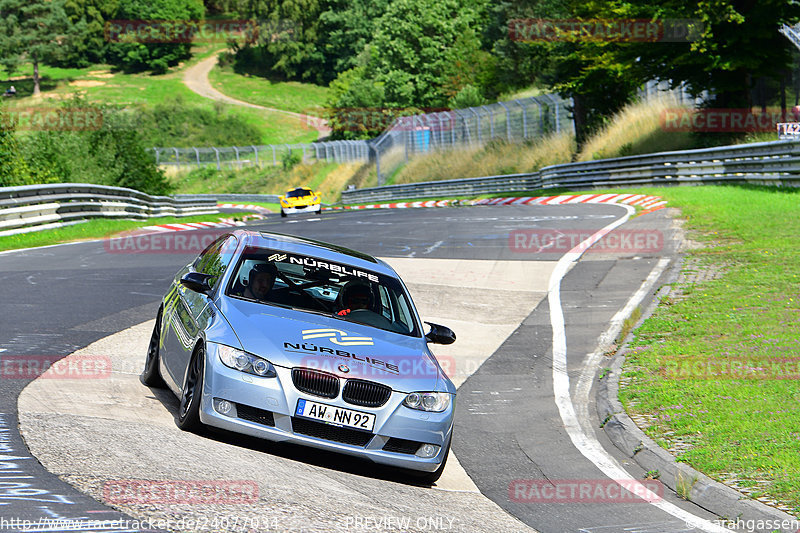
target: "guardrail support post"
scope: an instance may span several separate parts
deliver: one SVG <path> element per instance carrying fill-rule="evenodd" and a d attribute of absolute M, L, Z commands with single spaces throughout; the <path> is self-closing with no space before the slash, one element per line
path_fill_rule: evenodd
<path fill-rule="evenodd" d="M 199 169 L 200 166 L 200 161 L 199 152 L 197 148 L 196 147 L 192 147 L 193 151 L 194 150 L 196 157 L 196 162 Z"/>
<path fill-rule="evenodd" d="M 241 164 L 239 155 L 239 151 L 238 147 L 234 147 L 236 146 L 233 147 L 235 151 L 236 157 L 237 168 L 241 168 Z"/>
<path fill-rule="evenodd" d="M 216 147 L 212 147 L 213 151 L 214 150 L 216 157 L 217 170 L 221 170 L 221 166 L 220 162 L 219 151 Z"/>
<path fill-rule="evenodd" d="M 176 165 L 179 171 L 180 170 L 180 166 L 179 153 L 177 148 L 173 148 L 174 152 L 175 152 L 176 164 Z"/>
<path fill-rule="evenodd" d="M 255 145 L 251 145 L 254 151 L 255 165 L 259 167 L 260 167 L 258 156 L 258 150 L 256 146 Z"/>

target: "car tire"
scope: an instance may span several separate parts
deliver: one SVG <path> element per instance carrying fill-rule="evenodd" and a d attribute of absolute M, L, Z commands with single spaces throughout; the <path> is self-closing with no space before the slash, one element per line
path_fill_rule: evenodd
<path fill-rule="evenodd" d="M 286 217 L 287 215 L 283 209 L 282 208 L 280 213 L 281 217 Z"/>
<path fill-rule="evenodd" d="M 434 472 L 423 472 L 415 471 L 411 474 L 415 481 L 425 485 L 431 485 L 437 481 L 441 476 L 444 470 L 450 450 L 450 443 L 448 443 L 443 460 L 439 467 Z"/>
<path fill-rule="evenodd" d="M 177 424 L 179 428 L 185 431 L 197 432 L 203 428 L 203 424 L 200 420 L 200 407 L 202 399 L 204 370 L 205 364 L 205 351 L 201 343 L 195 350 L 187 370 L 182 389 L 179 407 Z"/>
<path fill-rule="evenodd" d="M 163 313 L 163 308 L 160 308 L 157 314 L 155 325 L 151 337 L 149 345 L 144 369 L 140 376 L 140 381 L 145 385 L 151 387 L 164 388 L 166 385 L 161 376 L 159 367 L 160 361 L 159 347 Z"/>
<path fill-rule="evenodd" d="M 317 210 L 314 212 L 318 215 L 322 213 L 321 212 L 322 209 L 320 205 Z"/>

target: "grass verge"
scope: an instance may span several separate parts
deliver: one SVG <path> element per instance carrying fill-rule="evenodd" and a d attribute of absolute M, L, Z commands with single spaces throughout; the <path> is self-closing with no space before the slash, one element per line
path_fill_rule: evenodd
<path fill-rule="evenodd" d="M 219 47 L 204 46 L 194 48 L 195 57 L 185 64 L 181 64 L 162 75 L 154 75 L 147 73 L 125 74 L 108 65 L 94 65 L 84 68 L 61 68 L 42 65 L 40 69 L 42 94 L 40 98 L 30 97 L 33 85 L 29 67 L 22 68 L 23 75 L 10 78 L 4 74 L 0 76 L 0 86 L 5 87 L 13 83 L 18 90 L 18 96 L 2 103 L 9 109 L 48 106 L 76 95 L 81 95 L 93 102 L 123 106 L 133 109 L 152 110 L 165 102 L 176 100 L 189 109 L 210 111 L 217 115 L 232 116 L 258 130 L 258 138 L 253 138 L 248 144 L 288 144 L 312 142 L 319 136 L 316 130 L 294 117 L 272 111 L 219 103 L 203 97 L 191 91 L 182 81 L 184 71 L 187 67 L 208 56 L 219 52 Z M 168 141 L 167 146 L 188 147 L 186 132 L 181 132 Z M 180 127 L 191 129 L 204 127 L 201 119 L 191 122 L 185 117 L 181 117 L 188 121 Z M 162 137 L 159 131 L 154 131 L 154 137 Z"/>
<path fill-rule="evenodd" d="M 231 66 L 218 67 L 211 70 L 209 77 L 212 86 L 224 94 L 236 99 L 261 106 L 317 116 L 324 110 L 326 100 L 328 96 L 328 88 L 308 83 L 289 81 L 271 81 L 265 78 L 244 74 L 237 74 Z"/>
<path fill-rule="evenodd" d="M 800 193 L 778 189 L 706 186 L 647 190 L 668 200 L 670 205 L 681 209 L 694 238 L 704 246 L 689 252 L 682 276 L 655 311 L 634 334 L 623 372 L 620 400 L 642 429 L 681 461 L 752 496 L 800 516 L 800 384 L 800 343 L 797 333 L 800 322 L 800 271 L 795 244 L 800 230 Z"/>
<path fill-rule="evenodd" d="M 285 169 L 279 166 L 272 166 L 261 168 L 253 166 L 235 170 L 217 170 L 209 167 L 188 172 L 174 173 L 168 176 L 178 193 L 187 194 L 243 193 L 248 194 L 284 194 L 288 189 L 300 186 L 310 187 L 321 194 L 323 203 L 333 203 L 338 202 L 342 191 L 353 175 L 363 165 L 356 163 L 344 164 L 319 162 L 311 164 L 299 164 L 290 169 Z"/>
<path fill-rule="evenodd" d="M 102 239 L 124 231 L 146 226 L 175 223 L 198 222 L 215 222 L 225 219 L 241 217 L 246 213 L 238 213 L 234 215 L 229 214 L 219 215 L 200 215 L 188 217 L 161 217 L 142 220 L 122 220 L 92 219 L 83 223 L 54 229 L 0 237 L 0 251 L 43 246 L 86 240 Z"/>

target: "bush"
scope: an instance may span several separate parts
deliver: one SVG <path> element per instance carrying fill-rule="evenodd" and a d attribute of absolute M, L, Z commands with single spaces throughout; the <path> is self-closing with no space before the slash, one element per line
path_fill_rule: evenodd
<path fill-rule="evenodd" d="M 467 84 L 454 96 L 449 100 L 448 104 L 451 109 L 463 109 L 471 107 L 477 107 L 485 104 L 486 102 L 479 89 L 473 85 Z"/>
<path fill-rule="evenodd" d="M 151 70 L 156 73 L 163 73 L 180 61 L 190 58 L 191 43 L 169 42 L 147 43 L 141 42 L 141 38 L 133 34 L 120 36 L 125 42 L 113 42 L 108 45 L 107 56 L 109 63 L 119 66 L 129 72 Z M 204 5 L 200 0 L 128 0 L 120 3 L 114 17 L 116 20 L 129 21 L 190 21 L 203 19 Z"/>
<path fill-rule="evenodd" d="M 197 106 L 187 105 L 180 96 L 176 97 L 158 104 L 152 108 L 142 108 L 135 112 L 139 131 L 147 131 L 148 147 L 163 146 L 187 147 L 196 146 L 247 146 L 261 143 L 261 134 L 257 127 L 248 123 L 239 116 L 226 111 L 222 104 L 216 106 L 213 110 Z"/>
<path fill-rule="evenodd" d="M 281 157 L 282 166 L 284 170 L 290 170 L 300 163 L 302 159 L 301 153 L 289 151 L 285 152 Z"/>
<path fill-rule="evenodd" d="M 164 174 L 156 165 L 153 156 L 145 150 L 150 143 L 140 131 L 134 117 L 117 111 L 107 106 L 94 106 L 76 98 L 64 107 L 93 108 L 103 115 L 102 125 L 97 130 L 81 131 L 40 131 L 19 137 L 19 150 L 31 172 L 31 179 L 35 184 L 46 181 L 90 183 L 131 188 L 150 194 L 168 194 L 172 189 Z"/>
<path fill-rule="evenodd" d="M 15 135 L 14 124 L 7 121 L 6 117 L 0 111 L 0 187 L 19 186 L 54 181 L 53 176 L 48 172 L 37 172 L 32 169 L 21 153 L 18 141 Z"/>

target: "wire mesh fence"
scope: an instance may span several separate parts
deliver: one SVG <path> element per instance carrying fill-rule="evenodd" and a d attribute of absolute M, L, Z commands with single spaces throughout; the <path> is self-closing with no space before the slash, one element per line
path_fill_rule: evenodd
<path fill-rule="evenodd" d="M 292 157 L 304 162 L 313 162 L 317 161 L 336 162 L 369 161 L 368 144 L 364 141 L 329 141 L 307 144 L 258 145 L 235 147 L 195 147 L 185 148 L 163 147 L 152 148 L 157 165 L 172 166 L 178 169 L 190 169 L 206 167 L 213 167 L 219 170 L 226 168 L 241 168 L 245 166 L 273 166 L 282 164 Z"/>
<path fill-rule="evenodd" d="M 383 184 L 388 176 L 415 155 L 463 147 L 481 147 L 494 140 L 516 142 L 564 131 L 574 132 L 569 110 L 571 102 L 554 95 L 543 95 L 476 107 L 398 117 L 378 138 L 367 141 L 326 141 L 307 144 L 292 144 L 233 147 L 152 148 L 157 164 L 188 169 L 204 167 L 227 168 L 279 165 L 292 158 L 305 162 L 374 162 L 379 184 Z"/>
<path fill-rule="evenodd" d="M 574 132 L 569 110 L 571 102 L 554 95 L 543 95 L 477 107 L 401 117 L 377 138 L 371 141 L 378 178 L 379 185 L 400 166 L 408 162 L 409 157 L 434 151 L 468 147 L 481 147 L 494 140 L 516 142 L 564 131 Z"/>

